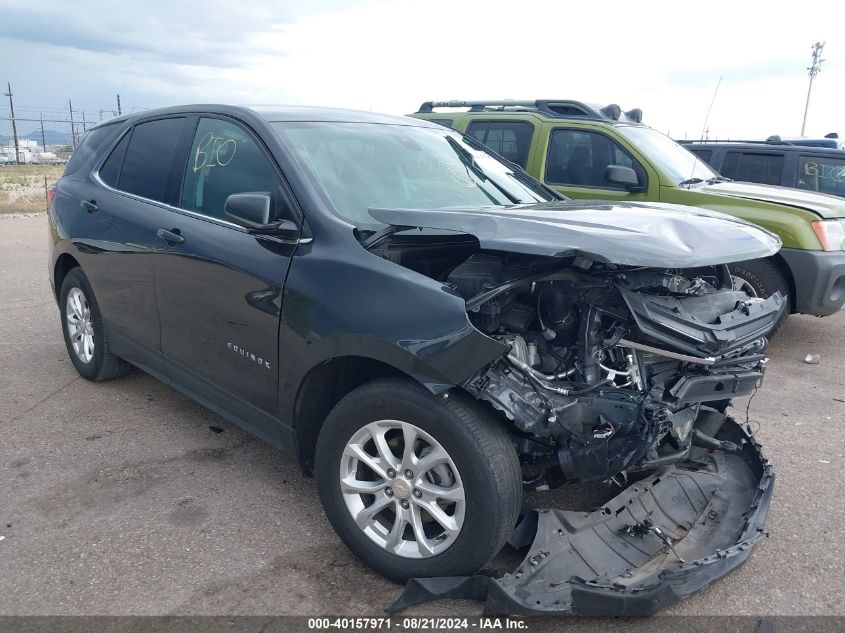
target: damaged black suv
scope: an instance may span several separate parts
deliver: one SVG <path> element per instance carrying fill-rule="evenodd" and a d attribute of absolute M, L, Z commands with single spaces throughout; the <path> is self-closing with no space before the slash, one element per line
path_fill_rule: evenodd
<path fill-rule="evenodd" d="M 786 305 L 780 294 L 761 300 L 733 290 L 726 263 L 770 256 L 780 248 L 776 235 L 720 213 L 668 205 L 567 201 L 472 139 L 427 121 L 339 110 L 299 108 L 265 111 L 225 106 L 185 106 L 114 119 L 90 131 L 52 194 L 50 272 L 71 362 L 83 377 L 97 381 L 123 376 L 133 364 L 271 443 L 292 451 L 305 471 L 315 473 L 325 512 L 342 540 L 367 563 L 393 580 L 413 580 L 396 608 L 438 596 L 484 597 L 499 612 L 649 613 L 702 587 L 741 563 L 760 538 L 774 478 L 754 439 L 724 413 L 732 397 L 750 394 L 762 384 L 767 335 Z M 623 489 L 614 500 L 590 512 L 521 511 L 523 486 L 613 482 Z M 510 574 L 475 576 L 507 542 L 527 549 L 524 563 Z"/>

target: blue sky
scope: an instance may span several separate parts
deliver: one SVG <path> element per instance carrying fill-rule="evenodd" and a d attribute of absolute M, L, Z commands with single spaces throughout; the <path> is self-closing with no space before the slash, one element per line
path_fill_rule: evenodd
<path fill-rule="evenodd" d="M 840 36 L 845 12 L 838 4 L 810 4 L 798 11 L 793 3 L 663 2 L 542 3 L 533 1 L 441 2 L 302 0 L 279 2 L 242 0 L 107 2 L 90 0 L 22 2 L 0 0 L 0 81 L 12 83 L 19 114 L 61 111 L 72 98 L 75 108 L 94 112 L 115 109 L 115 94 L 120 93 L 125 111 L 187 102 L 306 103 L 407 114 L 426 99 L 525 98 L 570 98 L 644 109 L 645 122 L 678 138 L 700 136 L 716 83 L 723 78 L 708 124 L 711 136 L 759 138 L 775 133 L 792 137 L 800 132 L 811 44 L 826 39 L 825 62 L 816 81 L 807 130 L 810 136 L 845 130 L 841 104 L 845 82 L 845 37 Z"/>

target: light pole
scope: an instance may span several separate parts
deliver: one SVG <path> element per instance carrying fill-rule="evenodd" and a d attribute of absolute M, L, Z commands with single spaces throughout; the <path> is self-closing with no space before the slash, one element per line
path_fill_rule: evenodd
<path fill-rule="evenodd" d="M 811 92 L 814 78 L 820 71 L 821 64 L 824 60 L 820 57 L 826 42 L 816 42 L 812 48 L 812 62 L 810 67 L 808 67 L 809 80 L 809 84 L 804 114 L 801 131 L 801 136 L 804 137 Z"/>

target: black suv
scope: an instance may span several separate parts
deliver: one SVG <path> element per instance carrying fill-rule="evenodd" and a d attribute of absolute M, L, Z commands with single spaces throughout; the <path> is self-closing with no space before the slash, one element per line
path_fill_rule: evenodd
<path fill-rule="evenodd" d="M 743 221 L 712 212 L 652 204 L 568 202 L 471 138 L 427 121 L 339 110 L 298 108 L 270 111 L 224 106 L 185 106 L 114 119 L 90 130 L 52 194 L 50 272 L 69 356 L 80 375 L 95 381 L 119 377 L 135 365 L 276 446 L 292 451 L 306 472 L 315 471 L 324 511 L 344 542 L 368 564 L 396 581 L 417 577 L 400 606 L 445 593 L 490 598 L 502 612 L 650 612 L 711 582 L 744 561 L 761 536 L 774 478 L 755 441 L 724 413 L 731 397 L 750 394 L 762 383 L 766 336 L 786 305 L 781 295 L 755 299 L 733 289 L 726 263 L 776 253 L 777 237 Z M 623 491 L 594 512 L 526 511 L 510 542 L 527 546 L 526 564 L 503 577 L 472 576 L 502 548 L 520 517 L 523 486 L 613 480 Z M 438 585 L 430 576 L 464 576 Z"/>
<path fill-rule="evenodd" d="M 778 137 L 771 137 L 765 141 L 679 141 L 688 149 L 710 165 L 723 176 L 736 180 L 781 186 L 845 197 L 845 149 L 839 148 L 836 139 L 804 140 L 785 141 Z"/>

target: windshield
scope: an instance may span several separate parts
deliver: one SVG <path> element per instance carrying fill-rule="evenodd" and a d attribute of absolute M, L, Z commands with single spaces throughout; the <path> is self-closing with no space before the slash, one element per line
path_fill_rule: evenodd
<path fill-rule="evenodd" d="M 300 123 L 276 122 L 274 126 L 287 142 L 338 214 L 357 226 L 378 224 L 368 213 L 369 208 L 435 209 L 439 208 L 497 206 L 548 201 L 556 198 L 539 183 L 493 156 L 481 146 L 469 142 L 453 131 L 412 126 L 365 123 L 319 122 Z"/>
<path fill-rule="evenodd" d="M 635 146 L 673 180 L 675 184 L 697 179 L 704 181 L 719 176 L 707 163 L 667 136 L 651 128 L 643 126 L 620 126 L 616 128 Z"/>

